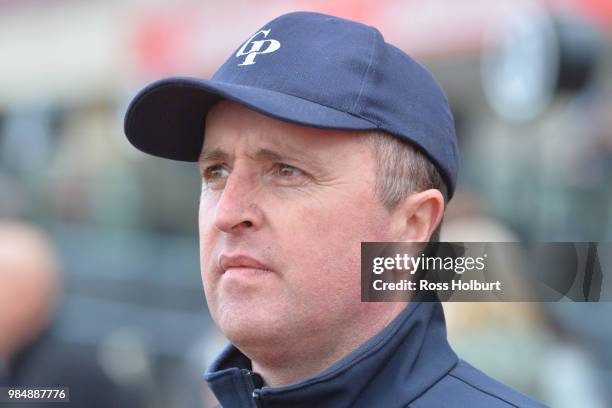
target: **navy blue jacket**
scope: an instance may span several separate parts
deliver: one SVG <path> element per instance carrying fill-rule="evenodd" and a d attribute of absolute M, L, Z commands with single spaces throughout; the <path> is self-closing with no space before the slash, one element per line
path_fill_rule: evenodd
<path fill-rule="evenodd" d="M 457 357 L 447 342 L 444 318 L 441 304 L 437 302 L 414 302 L 409 304 L 403 312 L 378 334 L 323 372 L 296 383 L 278 388 L 262 387 L 261 377 L 251 371 L 251 361 L 233 345 L 229 345 L 209 368 L 204 377 L 224 408 L 253 407 L 290 407 L 294 408 L 371 407 L 446 407 L 494 408 L 501 407 L 542 407 L 544 406 L 492 379 Z"/>

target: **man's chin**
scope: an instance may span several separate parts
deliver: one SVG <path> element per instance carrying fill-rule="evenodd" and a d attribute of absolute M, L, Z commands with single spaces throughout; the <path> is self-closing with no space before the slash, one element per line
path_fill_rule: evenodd
<path fill-rule="evenodd" d="M 278 338 L 283 331 L 287 329 L 286 325 L 287 321 L 283 312 L 278 310 L 278 305 L 271 305 L 263 302 L 235 301 L 230 304 L 226 304 L 215 313 L 212 314 L 213 319 L 217 325 L 228 339 L 235 344 L 241 343 L 245 344 L 253 342 L 265 341 L 269 342 L 271 338 Z"/>
<path fill-rule="evenodd" d="M 268 349 L 278 342 L 279 345 L 283 343 L 281 339 L 285 337 L 282 334 L 283 330 L 279 330 L 280 328 L 274 324 L 274 322 L 255 319 L 248 321 L 244 319 L 228 322 L 226 321 L 218 322 L 220 328 L 227 339 L 248 355 L 250 350 L 256 350 L 261 348 Z"/>

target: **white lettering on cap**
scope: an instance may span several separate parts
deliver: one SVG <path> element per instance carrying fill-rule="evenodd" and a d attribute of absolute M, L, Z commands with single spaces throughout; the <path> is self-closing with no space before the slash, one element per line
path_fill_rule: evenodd
<path fill-rule="evenodd" d="M 237 52 L 235 56 L 240 57 L 246 55 L 246 57 L 242 63 L 238 64 L 240 66 L 255 64 L 255 57 L 259 54 L 264 54 L 271 53 L 279 49 L 282 44 L 278 41 L 273 39 L 259 40 L 254 39 L 262 33 L 264 38 L 266 38 L 270 32 L 270 29 L 266 30 L 262 30 L 256 33 L 247 40 Z M 246 50 L 249 45 L 251 45 L 248 51 Z M 268 45 L 264 48 L 265 43 Z"/>

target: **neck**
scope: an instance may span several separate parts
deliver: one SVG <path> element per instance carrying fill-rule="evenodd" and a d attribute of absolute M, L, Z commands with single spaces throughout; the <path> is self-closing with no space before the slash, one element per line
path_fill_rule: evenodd
<path fill-rule="evenodd" d="M 316 359 L 309 360 L 307 359 L 303 360 L 298 364 L 268 364 L 264 360 L 263 364 L 253 359 L 252 364 L 253 371 L 261 375 L 264 380 L 264 385 L 271 387 L 278 387 L 294 383 L 311 376 L 322 371 L 326 368 L 330 366 L 336 361 L 340 359 L 343 355 L 329 355 L 324 358 L 320 356 Z"/>
<path fill-rule="evenodd" d="M 291 384 L 320 373 L 360 346 L 383 329 L 406 307 L 406 303 L 378 303 L 374 308 L 377 312 L 374 319 L 343 330 L 338 328 L 326 339 L 307 337 L 297 350 L 293 347 L 286 349 L 284 353 L 278 348 L 267 347 L 265 351 L 261 353 L 255 351 L 247 354 L 252 361 L 252 369 L 263 377 L 265 386 L 276 387 Z M 288 342 L 291 346 L 295 346 L 296 342 Z"/>

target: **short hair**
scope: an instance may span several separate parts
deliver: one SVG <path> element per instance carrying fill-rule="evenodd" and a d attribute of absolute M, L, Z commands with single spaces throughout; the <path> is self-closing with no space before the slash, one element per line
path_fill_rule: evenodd
<path fill-rule="evenodd" d="M 422 151 L 410 144 L 382 131 L 367 132 L 367 139 L 373 147 L 376 164 L 376 171 L 375 192 L 377 197 L 389 210 L 393 210 L 398 204 L 411 194 L 429 189 L 438 189 L 443 196 L 445 207 L 448 201 L 448 188 L 438 169 L 433 163 Z M 442 221 L 433 232 L 429 240 L 436 243 L 439 239 Z"/>

